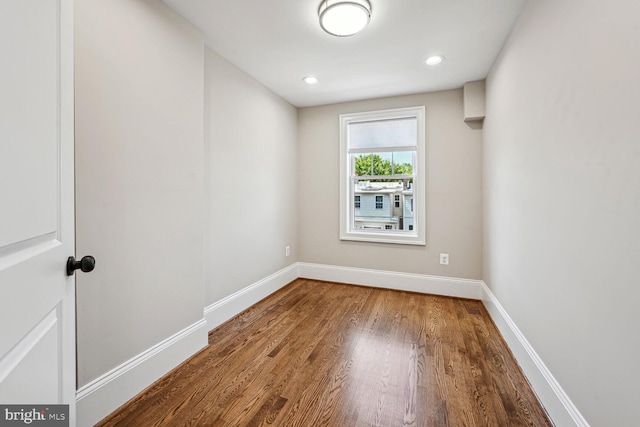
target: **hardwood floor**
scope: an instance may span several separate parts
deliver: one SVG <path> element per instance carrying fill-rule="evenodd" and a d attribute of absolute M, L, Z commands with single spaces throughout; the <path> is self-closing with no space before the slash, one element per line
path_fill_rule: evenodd
<path fill-rule="evenodd" d="M 403 426 L 547 426 L 551 424 L 481 302 L 475 301 L 298 279 L 210 333 L 208 347 L 175 369 L 101 422 L 98 426 L 380 426 L 384 427 Z"/>

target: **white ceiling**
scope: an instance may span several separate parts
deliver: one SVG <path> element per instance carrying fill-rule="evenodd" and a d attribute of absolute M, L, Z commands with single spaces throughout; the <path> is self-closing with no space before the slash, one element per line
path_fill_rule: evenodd
<path fill-rule="evenodd" d="M 297 107 L 319 105 L 354 100 L 458 88 L 466 82 L 485 78 L 526 0 L 372 0 L 371 24 L 356 36 L 339 38 L 324 33 L 318 23 L 319 0 L 162 0 L 204 32 L 206 45 Z M 443 63 L 432 67 L 425 65 L 426 58 L 438 54 L 446 58 Z M 308 75 L 315 75 L 320 82 L 310 87 L 301 80 Z"/>

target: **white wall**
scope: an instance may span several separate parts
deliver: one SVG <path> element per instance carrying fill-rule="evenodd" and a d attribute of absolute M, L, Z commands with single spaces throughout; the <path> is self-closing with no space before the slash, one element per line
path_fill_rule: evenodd
<path fill-rule="evenodd" d="M 640 345 L 637 338 L 640 292 L 640 147 L 637 124 L 640 111 L 640 19 L 640 3 L 627 0 L 597 1 L 593 0 L 529 1 L 487 80 L 487 110 L 484 133 L 484 279 L 589 423 L 594 426 L 629 426 L 639 424 L 636 407 L 640 395 L 637 383 L 640 376 Z"/>
<path fill-rule="evenodd" d="M 298 169 L 296 159 L 297 109 L 211 50 L 207 48 L 205 71 L 205 163 L 206 185 L 205 280 L 205 306 L 210 305 L 298 261 L 297 212 L 297 193 Z M 285 257 L 285 248 L 288 244 L 291 248 L 291 256 Z"/>
<path fill-rule="evenodd" d="M 482 274 L 482 180 L 481 154 L 482 132 L 471 128 L 463 121 L 462 89 L 305 108 L 299 110 L 298 156 L 298 176 L 300 248 L 300 260 L 304 262 L 473 279 L 480 279 Z M 426 246 L 416 246 L 345 241 L 339 241 L 339 114 L 370 111 L 426 105 Z M 444 266 L 439 264 L 439 252 L 450 254 L 450 265 Z"/>
<path fill-rule="evenodd" d="M 93 254 L 96 258 L 95 272 L 77 275 L 78 383 L 83 385 L 203 318 L 203 213 L 204 209 L 203 170 L 203 90 L 204 44 L 200 33 L 160 2 L 149 0 L 83 0 L 76 3 L 76 158 L 77 254 Z"/>

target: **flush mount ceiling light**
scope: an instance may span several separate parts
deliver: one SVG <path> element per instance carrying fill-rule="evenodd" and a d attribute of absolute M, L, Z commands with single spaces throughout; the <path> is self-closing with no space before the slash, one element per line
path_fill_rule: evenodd
<path fill-rule="evenodd" d="M 439 55 L 435 55 L 437 56 L 432 56 L 427 59 L 426 62 L 427 65 L 437 65 L 441 63 L 444 59 L 444 57 Z"/>
<path fill-rule="evenodd" d="M 306 84 L 313 85 L 318 83 L 318 79 L 314 76 L 307 76 L 302 79 Z"/>
<path fill-rule="evenodd" d="M 318 13 L 321 28 L 326 32 L 337 37 L 344 37 L 351 36 L 359 32 L 367 26 L 370 20 L 371 10 L 371 3 L 367 0 L 324 0 L 320 5 Z"/>

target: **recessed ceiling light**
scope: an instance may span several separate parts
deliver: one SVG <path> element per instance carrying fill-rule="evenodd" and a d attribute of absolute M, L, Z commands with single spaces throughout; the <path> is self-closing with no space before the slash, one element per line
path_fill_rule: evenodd
<path fill-rule="evenodd" d="M 441 63 L 444 59 L 444 57 L 439 55 L 435 55 L 437 56 L 432 56 L 427 59 L 426 62 L 427 65 L 437 65 Z"/>
<path fill-rule="evenodd" d="M 370 20 L 371 10 L 371 3 L 367 0 L 323 0 L 318 11 L 320 24 L 321 28 L 326 32 L 337 37 L 344 37 L 351 36 L 359 32 L 367 26 Z"/>
<path fill-rule="evenodd" d="M 302 79 L 306 84 L 313 85 L 317 83 L 318 83 L 318 79 L 316 77 L 312 76 L 307 76 Z"/>

